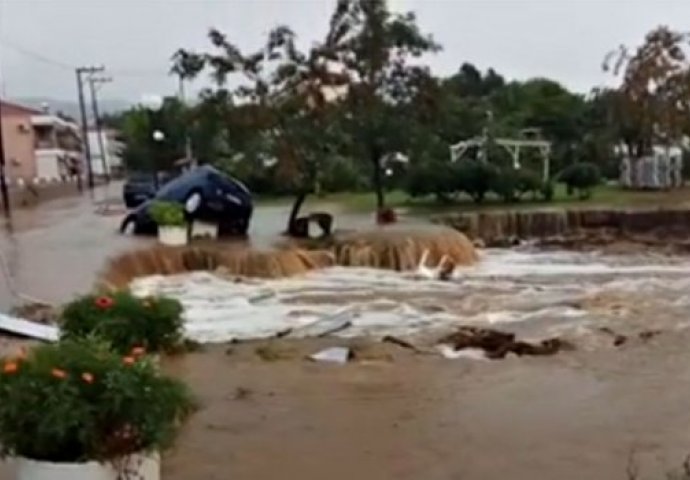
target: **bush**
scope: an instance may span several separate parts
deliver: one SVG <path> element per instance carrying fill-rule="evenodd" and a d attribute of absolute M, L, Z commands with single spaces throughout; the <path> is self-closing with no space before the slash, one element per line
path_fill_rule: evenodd
<path fill-rule="evenodd" d="M 438 162 L 431 162 L 413 166 L 407 173 L 404 190 L 412 197 L 420 197 L 433 194 L 443 201 L 447 200 L 448 196 L 455 191 L 454 178 L 455 174 L 449 164 Z"/>
<path fill-rule="evenodd" d="M 552 201 L 555 193 L 555 189 L 554 185 L 551 181 L 547 181 L 542 184 L 540 192 L 543 199 L 548 202 Z"/>
<path fill-rule="evenodd" d="M 518 192 L 517 191 L 519 180 L 517 170 L 510 168 L 504 168 L 497 172 L 491 184 L 491 190 L 493 192 L 507 203 L 516 201 L 518 197 Z"/>
<path fill-rule="evenodd" d="M 477 203 L 481 203 L 484 199 L 485 195 L 489 192 L 497 174 L 495 167 L 481 161 L 461 161 L 458 165 L 454 174 L 457 180 L 457 190 L 465 192 Z"/>
<path fill-rule="evenodd" d="M 66 306 L 61 316 L 61 330 L 63 338 L 68 339 L 78 337 L 97 336 L 110 343 L 117 352 L 124 354 L 128 353 L 134 348 L 142 348 L 151 353 L 155 353 L 173 349 L 182 342 L 182 306 L 178 301 L 162 297 L 141 299 L 134 296 L 128 291 L 120 291 L 110 295 L 103 296 L 89 295 L 79 298 Z"/>
<path fill-rule="evenodd" d="M 185 226 L 185 218 L 183 206 L 175 202 L 159 201 L 154 201 L 150 208 L 150 215 L 157 225 L 162 226 Z"/>
<path fill-rule="evenodd" d="M 160 374 L 158 368 L 142 357 L 121 357 L 94 339 L 78 339 L 39 347 L 28 354 L 13 358 L 3 358 L 0 376 L 0 446 L 2 454 L 52 462 L 83 462 L 93 460 L 105 461 L 112 460 L 138 452 L 156 452 L 170 446 L 181 422 L 193 409 L 193 400 L 185 385 Z"/>
<path fill-rule="evenodd" d="M 540 175 L 532 171 L 525 169 L 516 170 L 516 183 L 515 187 L 518 196 L 521 197 L 530 192 L 535 199 L 542 189 L 542 181 Z"/>
<path fill-rule="evenodd" d="M 572 195 L 576 191 L 580 199 L 585 199 L 590 197 L 592 188 L 601 183 L 601 174 L 599 169 L 595 164 L 583 162 L 570 165 L 560 172 L 557 179 L 566 184 L 568 195 Z"/>

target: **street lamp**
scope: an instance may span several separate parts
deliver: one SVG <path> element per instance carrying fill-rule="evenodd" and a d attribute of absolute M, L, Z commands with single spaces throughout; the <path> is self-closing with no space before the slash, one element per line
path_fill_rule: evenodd
<path fill-rule="evenodd" d="M 162 97 L 156 94 L 146 94 L 141 97 L 140 104 L 147 112 L 149 122 L 149 126 L 152 130 L 151 137 L 154 142 L 160 144 L 165 140 L 165 136 L 163 132 L 156 128 L 156 120 L 157 114 L 163 106 L 164 101 Z M 159 186 L 158 171 L 158 148 L 152 148 L 150 152 L 152 156 L 151 161 L 154 179 L 154 186 L 157 191 Z"/>

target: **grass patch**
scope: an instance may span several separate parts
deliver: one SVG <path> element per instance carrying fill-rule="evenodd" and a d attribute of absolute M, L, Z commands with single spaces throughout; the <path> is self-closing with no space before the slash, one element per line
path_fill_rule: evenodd
<path fill-rule="evenodd" d="M 413 198 L 400 190 L 386 192 L 386 202 L 388 206 L 396 208 L 405 208 L 414 213 L 437 213 L 445 211 L 471 211 L 516 209 L 520 210 L 559 207 L 581 208 L 594 207 L 673 207 L 690 206 L 690 186 L 668 191 L 653 191 L 625 190 L 616 185 L 602 185 L 595 188 L 590 198 L 583 200 L 578 199 L 576 195 L 568 196 L 564 185 L 558 184 L 555 189 L 553 201 L 547 202 L 543 200 L 526 197 L 517 202 L 507 203 L 493 195 L 488 195 L 482 204 L 475 204 L 469 197 L 461 195 L 449 203 L 440 202 L 432 196 Z M 338 204 L 346 210 L 354 212 L 373 212 L 376 207 L 376 198 L 374 192 L 343 192 L 324 195 L 320 197 L 310 196 L 305 203 L 305 208 L 312 208 L 325 203 Z M 291 205 L 293 197 L 262 197 L 257 203 L 261 205 Z"/>

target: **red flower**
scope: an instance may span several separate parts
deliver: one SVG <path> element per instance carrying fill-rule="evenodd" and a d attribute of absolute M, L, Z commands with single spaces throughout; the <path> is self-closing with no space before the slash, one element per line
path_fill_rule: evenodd
<path fill-rule="evenodd" d="M 136 361 L 137 360 L 133 357 L 129 356 L 123 358 L 123 363 L 126 365 L 133 365 Z"/>
<path fill-rule="evenodd" d="M 19 367 L 17 362 L 8 362 L 4 364 L 3 369 L 3 373 L 8 374 L 13 374 L 17 372 Z"/>
<path fill-rule="evenodd" d="M 66 378 L 67 377 L 67 373 L 63 370 L 55 368 L 53 370 L 52 368 L 51 375 L 54 377 L 61 380 Z"/>
<path fill-rule="evenodd" d="M 97 307 L 103 310 L 106 310 L 110 308 L 114 305 L 114 301 L 111 297 L 105 296 L 100 297 L 96 298 L 95 302 L 94 302 Z"/>
<path fill-rule="evenodd" d="M 83 381 L 88 384 L 92 384 L 94 382 L 94 378 L 93 374 L 86 372 L 81 375 Z"/>

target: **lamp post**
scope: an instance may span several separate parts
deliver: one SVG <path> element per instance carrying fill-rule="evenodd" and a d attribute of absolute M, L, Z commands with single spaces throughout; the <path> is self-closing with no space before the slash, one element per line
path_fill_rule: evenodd
<path fill-rule="evenodd" d="M 153 160 L 154 168 L 154 186 L 157 191 L 159 187 L 158 168 L 158 159 L 160 148 L 154 148 L 155 152 Z M 155 129 L 152 134 L 152 139 L 156 144 L 160 145 L 165 139 L 165 135 L 162 131 Z"/>
<path fill-rule="evenodd" d="M 157 128 L 156 122 L 157 114 L 163 106 L 163 98 L 159 95 L 150 94 L 142 96 L 140 103 L 146 111 L 148 116 L 148 123 L 151 130 L 151 139 L 154 144 L 161 144 L 165 139 L 165 134 Z M 158 170 L 158 161 L 157 161 L 160 148 L 156 147 L 151 149 L 151 163 L 154 180 L 154 186 L 157 191 L 159 187 Z"/>

